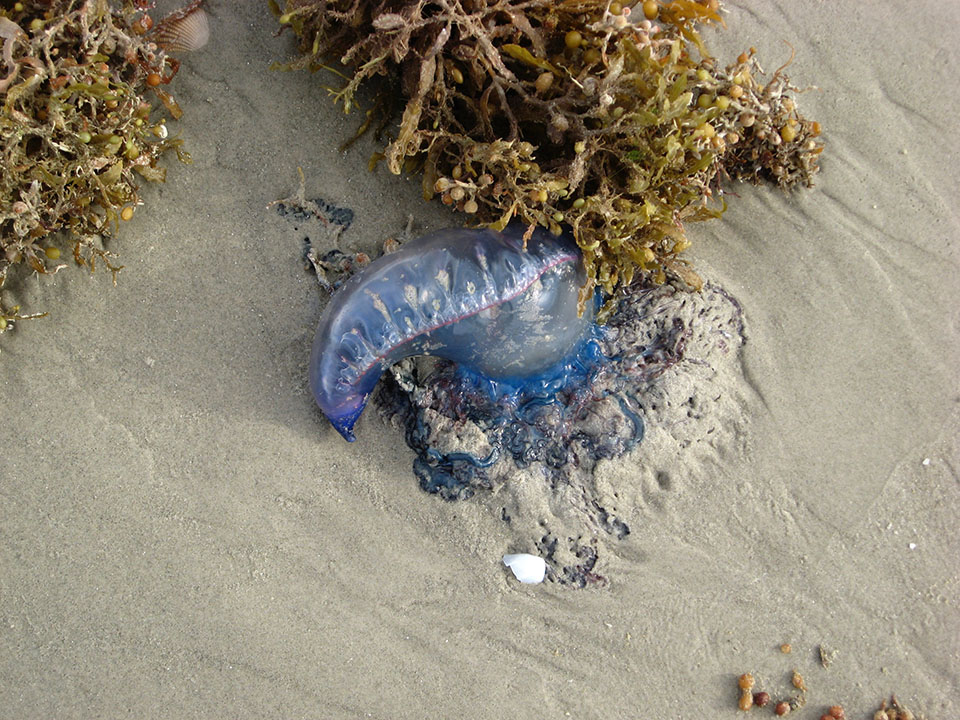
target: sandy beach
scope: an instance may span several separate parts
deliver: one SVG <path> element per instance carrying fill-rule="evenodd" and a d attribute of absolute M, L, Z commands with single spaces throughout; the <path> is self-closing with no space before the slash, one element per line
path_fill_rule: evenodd
<path fill-rule="evenodd" d="M 71 269 L 4 288 L 9 303 L 51 313 L 0 337 L 0 718 L 774 718 L 772 707 L 737 711 L 737 676 L 749 671 L 774 699 L 796 695 L 791 672 L 804 675 L 806 704 L 790 716 L 814 720 L 839 703 L 851 720 L 867 720 L 890 694 L 928 720 L 960 718 L 960 210 L 956 120 L 960 113 L 960 3 L 727 2 L 726 29 L 708 33 L 709 45 L 724 63 L 752 44 L 771 72 L 797 50 L 791 71 L 805 115 L 822 123 L 826 145 L 815 189 L 790 193 L 736 184 L 723 219 L 689 227 L 695 267 L 740 300 L 746 342 L 708 391 L 718 399 L 711 432 L 680 442 L 674 429 L 652 427 L 637 450 L 599 467 L 596 481 L 616 496 L 631 535 L 604 547 L 602 588 L 518 584 L 500 560 L 505 552 L 531 552 L 537 524 L 562 514 L 520 487 L 450 503 L 419 489 L 403 434 L 369 409 L 357 426 L 357 443 L 346 444 L 316 408 L 306 383 L 309 348 L 326 298 L 301 260 L 305 236 L 322 243 L 322 229 L 290 222 L 267 205 L 296 192 L 302 167 L 308 194 L 355 212 L 340 247 L 371 252 L 413 218 L 416 235 L 462 222 L 438 203 L 424 204 L 418 179 L 367 171 L 372 138 L 339 152 L 361 120 L 331 103 L 322 76 L 269 70 L 295 52 L 262 1 L 211 1 L 211 43 L 185 60 L 173 87 L 186 115 L 172 126 L 194 158 L 187 168 L 170 159 L 167 183 L 144 189 L 145 204 L 110 247 L 125 267 L 113 288 L 108 273 Z M 525 512 L 522 524 L 501 521 L 506 503 Z"/>

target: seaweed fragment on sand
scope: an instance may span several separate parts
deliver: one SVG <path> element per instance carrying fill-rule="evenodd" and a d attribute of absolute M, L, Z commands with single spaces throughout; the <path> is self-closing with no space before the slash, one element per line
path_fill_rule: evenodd
<path fill-rule="evenodd" d="M 766 79 L 752 47 L 724 66 L 710 55 L 698 30 L 705 24 L 723 24 L 719 0 L 665 0 L 629 6 L 607 0 L 448 0 L 436 3 L 402 0 L 270 0 L 281 23 L 298 35 L 301 57 L 280 67 L 332 70 L 345 81 L 331 92 L 347 112 L 357 106 L 357 89 L 373 82 L 375 99 L 360 130 L 400 119 L 373 162 L 381 159 L 391 172 L 422 171 L 424 197 L 436 197 L 478 222 L 501 230 L 512 219 L 558 232 L 568 224 L 584 254 L 588 277 L 580 302 L 587 303 L 596 284 L 610 294 L 641 276 L 649 283 L 662 284 L 670 277 L 698 289 L 703 282 L 681 255 L 690 244 L 684 223 L 718 217 L 725 209 L 721 180 L 772 181 L 784 189 L 811 185 L 818 166 L 820 125 L 798 113 L 795 89 L 781 68 Z"/>
<path fill-rule="evenodd" d="M 303 232 L 302 256 L 306 268 L 314 271 L 320 286 L 326 293 L 331 293 L 359 268 L 371 262 L 369 256 L 361 252 L 346 254 L 337 247 L 342 233 L 349 229 L 354 219 L 354 210 L 338 206 L 322 198 L 306 198 L 305 179 L 302 168 L 298 168 L 299 184 L 298 189 L 293 195 L 272 202 L 266 207 L 276 209 L 279 215 L 293 223 L 295 230 Z"/>
<path fill-rule="evenodd" d="M 0 288 L 19 265 L 39 274 L 52 274 L 67 266 L 58 261 L 69 252 L 75 262 L 93 271 L 99 261 L 115 276 L 121 268 L 103 242 L 117 234 L 122 223 L 131 219 L 140 201 L 140 182 L 163 182 L 167 172 L 157 161 L 172 149 L 183 163 L 191 161 L 180 139 L 169 136 L 165 118 L 179 118 L 183 111 L 166 88 L 180 67 L 156 29 L 170 30 L 174 18 L 155 25 L 141 0 L 82 2 L 75 0 L 22 0 L 5 3 L 0 13 L 0 38 L 3 44 L 0 77 Z M 0 297 L 0 333 L 27 317 L 4 305 Z M 200 12 L 201 0 L 196 0 L 184 9 L 185 17 Z"/>

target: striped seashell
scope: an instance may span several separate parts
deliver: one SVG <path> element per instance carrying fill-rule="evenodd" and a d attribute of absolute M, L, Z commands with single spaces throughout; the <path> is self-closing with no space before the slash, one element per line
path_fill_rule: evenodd
<path fill-rule="evenodd" d="M 186 6 L 170 14 L 158 23 L 150 35 L 150 39 L 166 51 L 175 53 L 193 51 L 202 48 L 209 40 L 209 25 L 207 13 L 201 8 L 202 0 L 195 0 Z"/>

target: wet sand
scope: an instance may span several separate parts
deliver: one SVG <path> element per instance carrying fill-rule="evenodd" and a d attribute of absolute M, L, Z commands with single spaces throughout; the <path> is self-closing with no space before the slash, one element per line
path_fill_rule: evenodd
<path fill-rule="evenodd" d="M 310 233 L 266 206 L 294 192 L 302 166 L 309 194 L 356 212 L 341 246 L 370 251 L 414 216 L 417 233 L 459 222 L 440 206 L 423 204 L 418 181 L 365 170 L 372 142 L 337 151 L 359 120 L 331 105 L 319 76 L 268 71 L 270 62 L 291 57 L 290 38 L 277 36 L 265 3 L 212 3 L 212 43 L 185 61 L 174 87 L 187 115 L 176 125 L 195 161 L 189 168 L 174 167 L 112 246 L 126 266 L 115 289 L 106 273 L 75 270 L 25 282 L 9 299 L 52 314 L 0 339 L 0 400 L 4 426 L 0 463 L 0 717 L 548 718 L 736 718 L 736 676 L 749 670 L 774 698 L 791 695 L 790 672 L 799 669 L 809 687 L 799 718 L 818 718 L 828 705 L 842 703 L 849 718 L 867 718 L 891 692 L 930 719 L 960 717 L 957 510 L 960 431 L 960 174 L 955 143 L 960 8 L 948 3 L 865 3 L 730 3 L 726 29 L 710 45 L 724 62 L 754 44 L 771 72 L 797 48 L 791 74 L 796 84 L 820 87 L 801 96 L 803 113 L 822 122 L 827 144 L 816 189 L 787 196 L 774 189 L 736 186 L 724 219 L 691 227 L 692 257 L 704 275 L 727 288 L 744 305 L 746 342 L 732 371 L 716 379 L 716 394 L 731 397 L 720 438 L 681 446 L 670 432 L 652 432 L 636 451 L 599 469 L 598 478 L 619 493 L 632 533 L 604 558 L 605 587 L 520 586 L 500 563 L 501 554 L 524 549 L 525 535 L 500 521 L 496 496 L 449 503 L 419 491 L 401 434 L 367 411 L 350 446 L 322 418 L 306 388 L 306 361 L 324 297 L 300 260 L 303 238 Z M 837 651 L 828 669 L 820 666 L 818 646 Z"/>

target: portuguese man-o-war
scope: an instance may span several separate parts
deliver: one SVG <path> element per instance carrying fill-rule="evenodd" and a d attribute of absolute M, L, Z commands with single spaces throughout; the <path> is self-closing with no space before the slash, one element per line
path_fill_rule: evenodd
<path fill-rule="evenodd" d="M 739 432 L 738 398 L 712 390 L 717 374 L 737 372 L 733 359 L 744 339 L 740 304 L 721 288 L 708 282 L 701 292 L 686 292 L 669 286 L 634 286 L 622 295 L 604 326 L 594 323 L 594 306 L 577 313 L 578 294 L 584 278 L 580 256 L 571 239 L 536 229 L 523 247 L 524 226 L 512 225 L 501 233 L 488 230 L 449 229 L 423 236 L 357 270 L 335 290 L 319 324 L 310 361 L 310 386 L 323 412 L 346 440 L 372 394 L 383 417 L 402 429 L 415 456 L 413 469 L 423 489 L 451 501 L 484 493 L 526 545 L 547 561 L 547 579 L 579 587 L 606 582 L 597 565 L 605 540 L 624 538 L 647 495 L 634 482 L 610 488 L 599 471 L 601 462 L 623 456 L 653 432 L 659 445 L 714 447 Z M 318 272 L 351 273 L 354 262 L 337 250 L 312 261 Z M 652 470 L 659 493 L 670 486 L 668 475 Z"/>
<path fill-rule="evenodd" d="M 354 441 L 353 429 L 383 371 L 403 358 L 421 355 L 443 357 L 491 381 L 517 385 L 533 377 L 551 377 L 584 342 L 592 325 L 593 307 L 578 313 L 578 293 L 585 280 L 579 251 L 567 236 L 555 237 L 539 227 L 524 241 L 522 226 L 514 225 L 501 232 L 484 229 L 449 229 L 428 234 L 379 259 L 357 272 L 333 295 L 318 325 L 310 361 L 309 380 L 314 397 L 328 419 L 346 440 Z"/>

